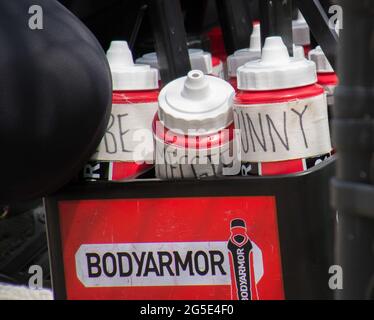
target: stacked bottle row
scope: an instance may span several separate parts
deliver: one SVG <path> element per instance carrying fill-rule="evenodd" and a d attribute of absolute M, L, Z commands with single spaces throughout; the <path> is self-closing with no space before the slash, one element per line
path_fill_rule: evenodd
<path fill-rule="evenodd" d="M 302 172 L 320 163 L 331 155 L 332 149 L 329 129 L 328 106 L 333 104 L 333 92 L 338 80 L 320 47 L 311 50 L 307 45 L 294 47 L 294 54 L 290 56 L 286 47 L 280 37 L 268 37 L 261 49 L 260 24 L 255 22 L 249 48 L 240 50 L 227 58 L 228 81 L 223 80 L 223 62 L 209 53 L 196 49 L 189 49 L 192 70 L 186 76 L 175 80 L 163 86 L 158 70 L 157 54 L 153 53 L 147 54 L 134 61 L 126 41 L 113 41 L 107 55 L 113 78 L 113 108 L 106 134 L 90 162 L 85 167 L 81 175 L 86 180 L 122 181 L 137 178 L 155 166 L 156 177 L 164 179 L 196 178 L 241 175 L 277 175 Z M 308 59 L 303 55 L 308 52 Z M 215 66 L 213 61 L 220 61 Z"/>

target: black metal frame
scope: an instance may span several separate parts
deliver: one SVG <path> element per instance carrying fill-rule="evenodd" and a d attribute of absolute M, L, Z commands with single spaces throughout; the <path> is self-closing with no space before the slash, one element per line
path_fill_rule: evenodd
<path fill-rule="evenodd" d="M 261 28 L 261 33 L 262 47 L 266 38 L 272 36 L 281 36 L 284 42 L 288 49 L 290 55 L 293 55 L 293 47 L 292 24 L 292 0 L 260 0 Z"/>
<path fill-rule="evenodd" d="M 328 200 L 328 182 L 333 173 L 335 160 L 331 158 L 322 164 L 307 171 L 296 175 L 273 177 L 264 177 L 215 179 L 171 181 L 149 180 L 137 180 L 125 183 L 95 183 L 71 186 L 59 193 L 46 199 L 48 236 L 53 284 L 56 299 L 66 299 L 66 294 L 60 232 L 58 202 L 68 200 L 157 198 L 196 197 L 210 196 L 214 197 L 237 196 L 276 196 L 279 237 L 281 251 L 284 286 L 286 298 L 291 299 L 328 299 L 332 297 L 332 292 L 328 288 L 328 275 L 327 271 L 332 259 L 332 233 L 335 216 L 329 209 Z"/>
<path fill-rule="evenodd" d="M 216 0 L 216 5 L 224 40 L 226 52 L 229 55 L 235 52 L 236 50 L 249 47 L 250 37 L 253 27 L 251 22 L 251 18 L 248 4 L 246 4 L 246 0 Z"/>
<path fill-rule="evenodd" d="M 281 36 L 283 40 L 288 48 L 290 54 L 292 54 L 292 46 L 293 42 L 292 37 L 292 3 L 300 10 L 308 24 L 311 32 L 314 38 L 321 47 L 333 68 L 336 69 L 336 60 L 338 40 L 338 36 L 336 32 L 329 27 L 329 18 L 325 10 L 327 6 L 325 1 L 322 5 L 321 0 L 294 0 L 294 4 L 291 0 L 260 0 L 261 18 L 261 25 L 262 45 L 266 37 L 271 36 Z"/>
<path fill-rule="evenodd" d="M 260 5 L 262 42 L 269 36 L 281 36 L 287 47 L 290 54 L 293 54 L 292 25 L 292 4 L 296 5 L 304 16 L 309 26 L 314 38 L 322 48 L 332 66 L 336 68 L 336 57 L 338 38 L 336 31 L 329 28 L 329 18 L 320 0 L 268 0 L 258 0 Z M 165 85 L 176 78 L 186 75 L 191 68 L 188 54 L 183 16 L 180 1 L 170 0 L 147 0 L 150 17 L 154 34 L 156 51 L 158 55 L 161 76 Z M 249 36 L 252 31 L 251 14 L 247 0 L 216 0 L 217 10 L 223 34 L 227 54 L 231 54 L 235 51 L 249 46 Z M 204 12 L 205 0 L 201 4 L 201 11 Z M 201 14 L 198 19 L 204 19 Z"/>
<path fill-rule="evenodd" d="M 374 37 L 374 14 L 372 1 L 358 1 L 340 0 L 339 4 L 344 10 L 344 27 L 340 36 L 341 40 L 339 51 L 339 77 L 340 83 L 335 93 L 335 104 L 333 112 L 333 131 L 339 153 L 336 176 L 332 183 L 332 204 L 339 213 L 339 220 L 336 241 L 336 263 L 342 267 L 344 278 L 343 288 L 337 292 L 336 299 L 374 299 L 374 254 L 373 250 L 374 236 L 374 188 L 373 161 L 374 139 L 373 123 L 374 111 L 373 107 L 374 99 L 373 91 L 374 77 L 371 67 L 374 63 L 370 39 Z"/>
<path fill-rule="evenodd" d="M 176 78 L 184 76 L 191 70 L 191 67 L 188 53 L 186 35 L 184 27 L 184 20 L 181 8 L 180 1 L 170 0 L 148 0 L 149 11 L 155 42 L 155 46 L 158 58 L 159 68 L 163 83 L 166 84 Z"/>
<path fill-rule="evenodd" d="M 337 52 L 338 36 L 334 29 L 330 29 L 329 24 L 329 18 L 324 8 L 319 0 L 295 0 L 298 7 L 306 20 L 315 39 L 321 47 L 330 63 L 335 70 L 336 68 L 336 60 Z"/>

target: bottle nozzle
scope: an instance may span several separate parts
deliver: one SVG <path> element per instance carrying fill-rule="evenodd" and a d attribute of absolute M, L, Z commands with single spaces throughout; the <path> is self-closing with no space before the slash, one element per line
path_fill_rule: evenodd
<path fill-rule="evenodd" d="M 125 41 L 112 41 L 109 49 L 107 52 L 107 58 L 111 66 L 120 67 L 126 67 L 133 66 L 134 64 L 133 57 L 130 49 L 127 42 Z"/>
<path fill-rule="evenodd" d="M 258 23 L 253 25 L 253 30 L 250 39 L 250 51 L 261 51 L 261 39 L 260 24 Z"/>
<path fill-rule="evenodd" d="M 209 93 L 210 89 L 209 88 L 209 83 L 206 78 L 206 77 L 202 71 L 198 70 L 191 70 L 187 75 L 182 93 L 182 96 L 189 99 L 196 100 L 202 99 L 206 97 Z"/>
<path fill-rule="evenodd" d="M 262 57 L 261 62 L 263 63 L 276 64 L 281 63 L 285 63 L 289 62 L 290 59 L 287 48 L 283 42 L 282 37 L 278 37 L 274 36 L 276 37 L 270 37 L 266 38 L 264 46 L 262 50 Z"/>

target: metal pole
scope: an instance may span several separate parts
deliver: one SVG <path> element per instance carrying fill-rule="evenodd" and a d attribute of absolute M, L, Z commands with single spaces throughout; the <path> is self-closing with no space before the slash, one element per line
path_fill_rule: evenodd
<path fill-rule="evenodd" d="M 283 40 L 289 51 L 290 55 L 293 55 L 293 49 L 292 26 L 292 0 L 260 0 L 261 31 L 262 45 L 264 44 L 266 37 L 273 36 L 281 36 Z"/>
<path fill-rule="evenodd" d="M 314 38 L 321 47 L 333 68 L 337 67 L 336 66 L 336 54 L 337 50 L 338 36 L 334 29 L 330 29 L 329 24 L 329 18 L 326 13 L 324 8 L 319 0 L 296 0 L 297 5 L 303 15 L 309 26 Z"/>
<path fill-rule="evenodd" d="M 244 2 L 247 0 L 216 0 L 217 10 L 221 26 L 225 44 L 225 48 L 228 55 L 233 54 L 236 50 L 249 47 L 250 37 L 253 28 L 248 5 Z"/>
<path fill-rule="evenodd" d="M 179 0 L 148 0 L 149 10 L 155 41 L 155 46 L 158 58 L 158 63 L 163 84 L 166 84 L 176 78 L 186 75 L 191 68 L 187 46 L 186 35 L 184 25 L 184 20 Z"/>
<path fill-rule="evenodd" d="M 374 13 L 372 1 L 362 1 L 340 0 L 339 5 L 343 7 L 344 17 L 344 25 L 341 31 L 338 67 L 340 83 L 337 89 L 334 110 L 333 131 L 339 156 L 336 177 L 332 183 L 332 202 L 338 213 L 338 225 L 336 241 L 336 264 L 342 267 L 343 275 L 343 290 L 336 290 L 336 298 L 341 299 L 374 299 L 374 252 L 373 248 L 374 238 L 374 164 L 373 160 L 374 146 L 374 127 L 373 123 L 374 113 L 374 75 L 373 71 L 374 59 L 371 40 L 374 36 Z"/>

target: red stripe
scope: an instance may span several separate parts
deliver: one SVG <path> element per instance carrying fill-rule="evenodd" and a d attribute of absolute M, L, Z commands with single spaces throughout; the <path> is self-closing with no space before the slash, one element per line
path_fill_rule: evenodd
<path fill-rule="evenodd" d="M 153 131 L 158 138 L 162 140 L 166 144 L 178 146 L 184 148 L 201 149 L 209 148 L 218 147 L 232 140 L 234 133 L 234 123 L 225 129 L 213 134 L 200 136 L 195 136 L 181 135 L 174 132 L 164 127 L 158 117 L 158 114 L 156 114 L 153 123 Z"/>
<path fill-rule="evenodd" d="M 115 104 L 123 104 L 140 103 L 144 103 L 157 102 L 158 100 L 159 91 L 158 89 L 157 90 L 153 90 L 125 91 L 113 91 L 112 98 L 112 103 Z"/>
<path fill-rule="evenodd" d="M 112 180 L 115 181 L 125 180 L 134 178 L 144 173 L 153 167 L 153 165 L 149 164 L 138 164 L 134 162 L 113 162 L 112 173 Z"/>
<path fill-rule="evenodd" d="M 311 85 L 305 86 L 297 88 L 286 89 L 267 91 L 244 91 L 239 89 L 234 99 L 234 103 L 237 104 L 255 105 L 258 104 L 269 104 L 273 103 L 288 102 L 294 100 L 307 98 L 317 96 L 324 93 L 323 87 L 317 84 L 313 84 Z"/>
<path fill-rule="evenodd" d="M 337 85 L 338 83 L 338 79 L 337 75 L 333 72 L 329 72 L 331 73 L 318 73 L 318 84 L 323 85 Z"/>
<path fill-rule="evenodd" d="M 212 28 L 207 34 L 210 41 L 210 43 L 211 51 L 212 55 L 219 57 L 221 61 L 226 61 L 227 57 L 227 53 L 226 52 L 221 28 L 217 26 L 217 27 Z"/>
<path fill-rule="evenodd" d="M 304 45 L 303 47 L 305 56 L 308 57 L 308 55 L 311 50 L 311 46 L 309 45 Z"/>
<path fill-rule="evenodd" d="M 258 164 L 261 166 L 261 176 L 279 175 L 295 173 L 304 171 L 303 160 L 301 159 L 297 159 L 295 160 L 289 160 L 276 162 L 262 163 Z"/>
<path fill-rule="evenodd" d="M 221 60 L 217 57 L 216 56 L 212 56 L 212 63 L 213 67 L 219 66 L 221 64 Z"/>

